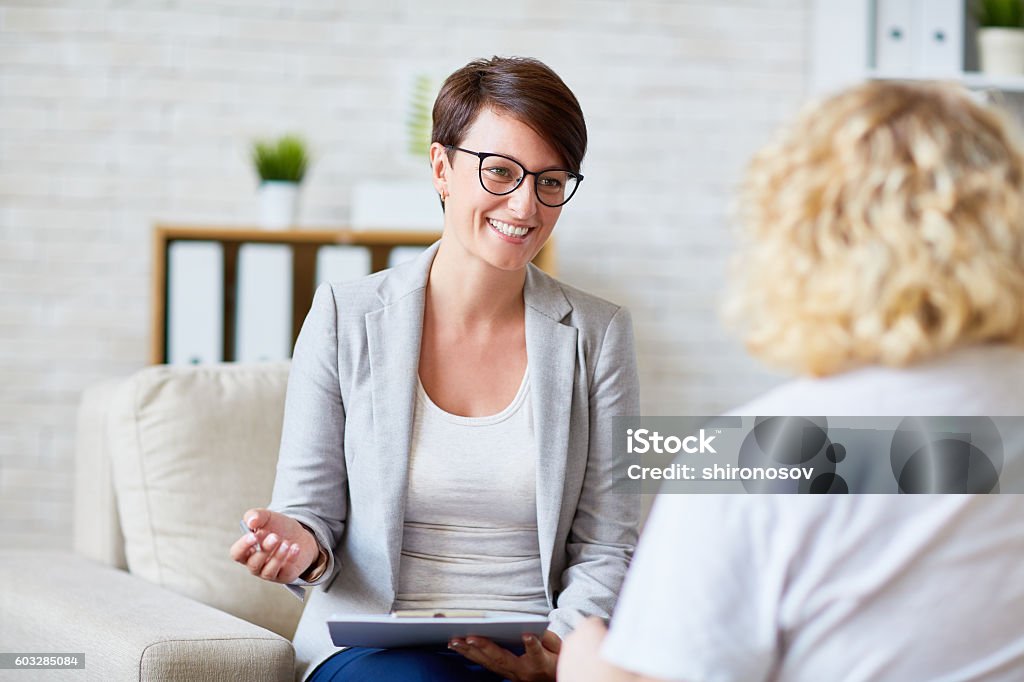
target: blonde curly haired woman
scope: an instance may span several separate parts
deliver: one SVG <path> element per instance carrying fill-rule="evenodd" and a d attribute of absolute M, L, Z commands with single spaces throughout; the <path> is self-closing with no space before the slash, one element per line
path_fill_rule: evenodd
<path fill-rule="evenodd" d="M 948 86 L 872 83 L 837 97 L 807 114 L 753 159 L 739 205 L 746 238 L 730 305 L 730 317 L 744 327 L 748 351 L 769 364 L 810 376 L 832 375 L 866 365 L 902 367 L 937 358 L 956 349 L 996 343 L 1024 346 L 1024 171 L 1015 131 L 996 110 L 975 104 L 964 91 Z"/>
<path fill-rule="evenodd" d="M 804 376 L 735 411 L 739 415 L 1023 415 L 1024 403 L 1024 158 L 1013 128 L 1002 116 L 954 86 L 871 83 L 840 93 L 804 113 L 753 159 L 741 196 L 740 212 L 745 230 L 729 310 L 755 357 Z M 588 620 L 563 646 L 558 679 L 570 680 L 1020 680 L 1024 673 L 1024 497 L 1012 495 L 921 495 L 781 496 L 661 495 L 641 541 L 607 638 L 602 621 Z M 1007 439 L 1004 454 L 1019 473 L 1024 444 Z"/>

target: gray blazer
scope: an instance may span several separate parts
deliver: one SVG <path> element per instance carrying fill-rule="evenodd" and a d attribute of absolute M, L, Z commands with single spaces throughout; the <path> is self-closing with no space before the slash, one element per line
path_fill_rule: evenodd
<path fill-rule="evenodd" d="M 427 278 L 438 244 L 413 261 L 347 284 L 323 283 L 318 289 L 295 346 L 288 384 L 281 447 L 271 508 L 307 524 L 323 547 L 333 549 L 328 568 L 313 589 L 294 638 L 300 678 L 336 651 L 324 622 L 334 613 L 385 613 L 391 609 L 397 590 L 407 477 Z M 609 618 L 636 542 L 640 503 L 635 496 L 612 490 L 612 416 L 639 414 L 637 373 L 631 322 L 627 310 L 565 285 L 529 265 L 524 289 L 526 342 L 539 454 L 537 465 L 537 523 L 543 575 L 553 632 L 565 637 L 582 615 Z"/>

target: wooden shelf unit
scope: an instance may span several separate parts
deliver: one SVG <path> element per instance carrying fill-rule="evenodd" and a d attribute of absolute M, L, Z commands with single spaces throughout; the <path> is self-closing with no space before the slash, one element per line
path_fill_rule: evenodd
<path fill-rule="evenodd" d="M 397 247 L 428 246 L 440 238 L 440 231 L 357 230 L 347 228 L 270 230 L 248 227 L 212 226 L 196 226 L 159 224 L 154 228 L 153 249 L 152 323 L 150 358 L 151 364 L 164 364 L 168 357 L 168 307 L 170 246 L 176 242 L 212 242 L 221 244 L 223 259 L 223 283 L 222 312 L 223 334 L 223 361 L 233 361 L 236 336 L 237 287 L 239 250 L 243 244 L 272 244 L 290 247 L 292 258 L 292 318 L 291 341 L 293 346 L 311 304 L 316 285 L 317 253 L 321 247 L 342 245 L 366 248 L 370 252 L 371 273 L 387 268 L 392 250 Z M 537 266 L 555 275 L 554 245 L 549 241 L 534 260 Z"/>

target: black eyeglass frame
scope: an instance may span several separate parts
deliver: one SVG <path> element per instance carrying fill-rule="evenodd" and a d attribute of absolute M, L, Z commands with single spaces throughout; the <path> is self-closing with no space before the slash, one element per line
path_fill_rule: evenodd
<path fill-rule="evenodd" d="M 548 207 L 555 208 L 563 206 L 572 199 L 584 179 L 583 175 L 566 169 L 558 168 L 551 168 L 538 171 L 529 171 L 518 160 L 502 154 L 490 152 L 479 152 L 452 145 L 445 145 L 445 149 L 459 151 L 476 156 L 479 158 L 478 177 L 482 188 L 489 193 L 496 196 L 505 196 L 512 193 L 521 186 L 527 176 L 534 176 L 534 193 L 540 203 Z M 489 157 L 498 157 L 513 162 L 522 169 L 523 173 L 512 188 L 505 192 L 495 192 L 487 188 L 482 175 L 482 166 L 484 159 Z M 538 181 L 541 175 L 551 172 L 562 172 L 576 178 L 576 183 L 568 197 L 558 204 L 551 204 L 545 201 L 540 195 Z"/>

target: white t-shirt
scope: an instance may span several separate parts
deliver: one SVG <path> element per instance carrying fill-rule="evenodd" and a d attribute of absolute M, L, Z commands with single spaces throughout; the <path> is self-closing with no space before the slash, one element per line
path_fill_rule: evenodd
<path fill-rule="evenodd" d="M 819 681 L 1024 680 L 1024 495 L 999 496 L 941 495 L 762 496 L 666 495 L 659 497 L 643 535 L 602 651 L 603 657 L 625 669 L 659 679 L 689 681 Z M 825 379 L 793 382 L 734 412 L 743 415 L 1024 415 L 1024 350 L 996 346 L 958 351 L 938 361 L 905 370 L 871 368 Z M 1024 459 L 1024 446 L 1007 444 L 1006 461 Z"/>
<path fill-rule="evenodd" d="M 543 581 L 537 525 L 536 488 L 536 452 L 530 384 L 527 372 L 513 401 L 499 413 L 484 417 L 467 417 L 450 414 L 436 405 L 420 384 L 417 394 L 409 466 L 409 475 L 398 589 L 393 609 L 460 609 L 519 612 L 546 615 L 550 612 Z"/>

